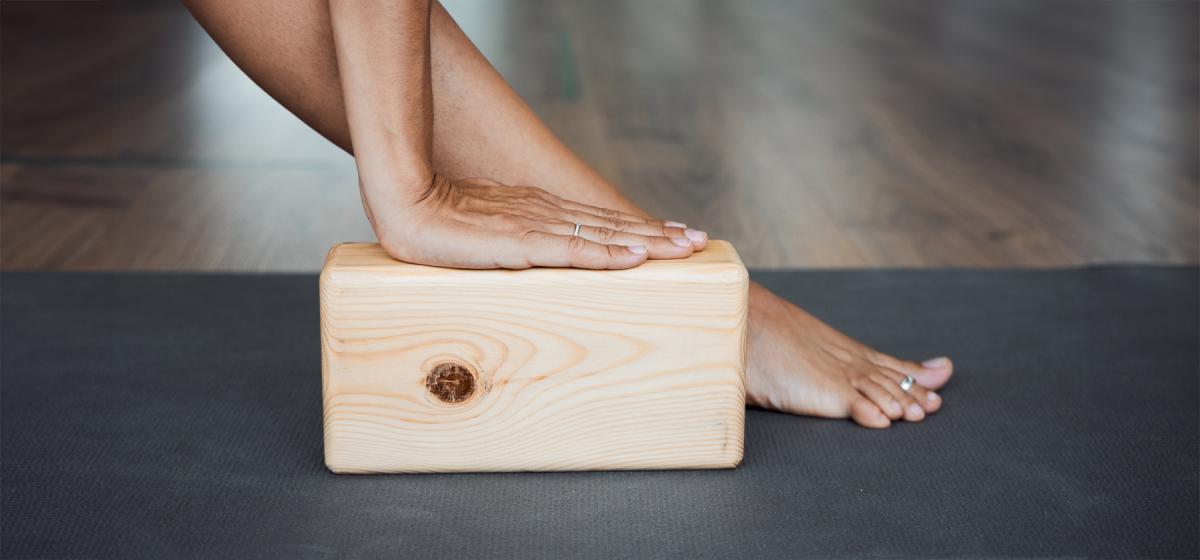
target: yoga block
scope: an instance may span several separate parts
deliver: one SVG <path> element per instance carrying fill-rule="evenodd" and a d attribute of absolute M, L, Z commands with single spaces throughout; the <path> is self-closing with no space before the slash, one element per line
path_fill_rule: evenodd
<path fill-rule="evenodd" d="M 743 457 L 745 344 L 749 277 L 732 245 L 711 240 L 706 250 L 682 260 L 653 260 L 631 270 L 609 271 L 539 268 L 517 271 L 448 269 L 395 262 L 377 244 L 343 243 L 330 250 L 320 280 L 325 462 L 335 473 L 364 473 L 734 468 Z"/>

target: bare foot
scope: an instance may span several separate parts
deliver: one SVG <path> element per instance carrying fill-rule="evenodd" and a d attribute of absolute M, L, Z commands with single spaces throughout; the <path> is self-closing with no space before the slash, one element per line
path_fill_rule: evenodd
<path fill-rule="evenodd" d="M 953 366 L 948 358 L 936 358 L 921 364 L 901 360 L 875 351 L 841 333 L 804 311 L 756 284 L 752 284 L 747 362 L 747 403 L 755 406 L 795 414 L 834 418 L 851 418 L 860 425 L 871 428 L 887 428 L 894 420 L 919 421 L 940 408 L 942 400 L 933 390 L 941 388 L 952 375 Z M 899 381 L 909 374 L 918 382 L 907 392 L 901 390 Z"/>

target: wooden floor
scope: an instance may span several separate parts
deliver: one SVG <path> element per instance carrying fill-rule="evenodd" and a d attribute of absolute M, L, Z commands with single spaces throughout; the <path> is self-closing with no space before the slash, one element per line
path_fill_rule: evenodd
<path fill-rule="evenodd" d="M 563 138 L 648 210 L 695 224 L 735 243 L 750 267 L 932 266 L 1034 266 L 1105 262 L 1200 262 L 1200 59 L 1197 2 L 782 0 L 533 1 L 455 0 L 447 6 L 493 62 Z M 352 161 L 284 111 L 240 73 L 176 3 L 4 2 L 2 6 L 0 103 L 0 266 L 6 269 L 316 270 L 333 242 L 372 239 L 360 206 Z"/>

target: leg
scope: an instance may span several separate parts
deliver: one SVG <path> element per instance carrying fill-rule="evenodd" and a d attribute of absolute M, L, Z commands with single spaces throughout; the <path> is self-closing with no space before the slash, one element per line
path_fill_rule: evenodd
<path fill-rule="evenodd" d="M 484 177 L 507 184 L 537 186 L 568 199 L 644 215 L 614 187 L 565 147 L 508 85 L 471 43 L 439 2 L 434 4 L 431 25 L 432 75 L 435 98 L 434 135 L 434 165 L 438 172 L 453 178 Z M 186 0 L 187 7 L 234 62 L 275 99 L 334 144 L 353 153 L 338 76 L 331 26 L 325 0 L 264 0 L 256 2 Z"/>
<path fill-rule="evenodd" d="M 941 406 L 941 399 L 929 390 L 942 387 L 953 371 L 949 360 L 937 359 L 922 365 L 880 354 L 853 340 L 758 285 L 752 283 L 747 397 L 750 404 L 793 413 L 832 417 L 851 417 L 864 426 L 882 428 L 899 419 L 918 421 Z M 435 6 L 431 26 L 434 105 L 434 165 L 438 172 L 453 177 L 485 177 L 507 183 L 539 186 L 563 197 L 644 215 L 640 210 L 563 145 L 505 83 L 439 4 Z M 188 7 L 228 54 L 255 81 L 301 119 L 345 150 L 352 150 L 340 90 L 327 10 L 322 0 L 236 2 L 192 0 Z M 908 394 L 899 390 L 898 382 L 906 373 L 919 381 Z"/>

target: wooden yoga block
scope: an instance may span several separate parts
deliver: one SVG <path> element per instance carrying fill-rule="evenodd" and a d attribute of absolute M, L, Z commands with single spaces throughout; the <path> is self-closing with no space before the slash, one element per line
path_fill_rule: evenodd
<path fill-rule="evenodd" d="M 339 473 L 735 468 L 743 457 L 745 340 L 747 323 L 748 275 L 732 245 L 712 240 L 706 250 L 687 259 L 651 261 L 632 270 L 606 271 L 538 268 L 519 271 L 446 269 L 402 263 L 389 258 L 377 244 L 338 244 L 329 253 L 320 280 L 325 459 L 329 470 Z"/>

